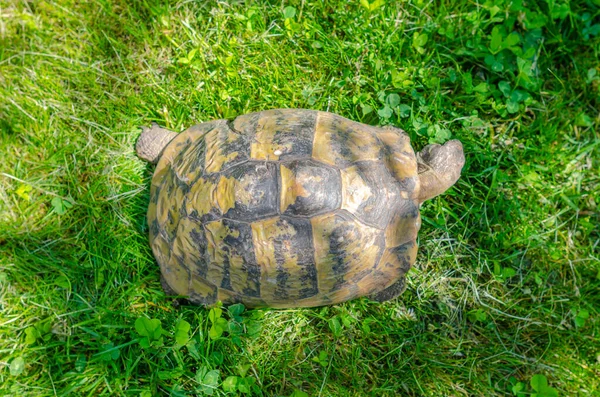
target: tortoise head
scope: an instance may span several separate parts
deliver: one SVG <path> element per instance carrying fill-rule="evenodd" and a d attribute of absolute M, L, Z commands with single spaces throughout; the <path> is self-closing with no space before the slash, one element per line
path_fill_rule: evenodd
<path fill-rule="evenodd" d="M 438 195 L 444 192 L 456 183 L 460 176 L 461 171 L 465 163 L 465 159 L 462 145 L 460 141 L 456 140 L 451 140 L 442 145 L 437 144 L 427 145 L 422 151 L 417 154 L 418 173 L 420 182 L 420 189 L 417 201 L 421 203 Z"/>
<path fill-rule="evenodd" d="M 151 127 L 152 128 L 142 127 L 142 132 L 136 144 L 136 151 L 138 156 L 142 159 L 152 163 L 157 163 L 163 151 L 170 141 L 175 138 L 178 134 L 172 131 L 162 128 L 155 123 L 153 123 Z"/>

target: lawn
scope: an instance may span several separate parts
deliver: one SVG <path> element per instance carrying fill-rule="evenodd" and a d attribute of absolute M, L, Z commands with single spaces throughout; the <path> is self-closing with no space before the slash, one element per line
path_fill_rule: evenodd
<path fill-rule="evenodd" d="M 94 2 L 66 0 L 29 1 L 1 0 L 0 9 L 0 396 L 190 396 L 194 395 L 291 396 L 579 396 L 600 395 L 600 2 L 559 0 L 405 1 L 380 0 L 214 1 L 105 0 Z M 286 310 L 246 310 L 241 306 L 208 310 L 164 295 L 149 244 L 146 216 L 152 167 L 136 157 L 134 147 L 141 126 L 154 122 L 178 132 L 196 123 L 272 108 L 304 108 L 327 110 L 362 123 L 403 127 L 417 151 L 428 143 L 459 139 L 464 143 L 467 161 L 460 181 L 447 193 L 423 205 L 418 259 L 408 278 L 408 289 L 400 298 L 380 304 L 365 298 L 329 307 Z"/>

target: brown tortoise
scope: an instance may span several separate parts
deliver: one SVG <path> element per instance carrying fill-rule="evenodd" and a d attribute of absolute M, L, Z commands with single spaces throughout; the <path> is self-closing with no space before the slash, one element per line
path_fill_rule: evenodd
<path fill-rule="evenodd" d="M 136 146 L 138 155 L 145 160 L 158 164 L 152 179 L 148 220 L 152 250 L 161 268 L 163 285 L 168 292 L 188 297 L 191 302 L 205 305 L 240 302 L 249 307 L 310 307 L 337 303 L 363 296 L 382 301 L 397 297 L 405 289 L 405 275 L 415 260 L 417 249 L 416 239 L 420 224 L 419 206 L 422 202 L 444 192 L 457 181 L 464 163 L 463 149 L 460 141 L 452 140 L 443 145 L 429 145 L 416 155 L 402 130 L 391 127 L 375 127 L 355 122 L 330 113 L 310 110 L 280 109 L 242 115 L 233 120 L 217 120 L 196 125 L 179 134 L 156 126 L 144 130 Z"/>

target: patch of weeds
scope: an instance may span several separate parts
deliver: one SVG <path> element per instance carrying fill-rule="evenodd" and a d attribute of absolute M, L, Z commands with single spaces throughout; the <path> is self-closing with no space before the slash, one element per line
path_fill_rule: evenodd
<path fill-rule="evenodd" d="M 511 386 L 510 390 L 514 396 L 521 397 L 531 396 L 534 397 L 558 397 L 559 395 L 558 391 L 554 388 L 549 386 L 547 378 L 543 375 L 537 374 L 532 376 L 528 386 L 526 383 L 517 381 L 515 377 L 511 377 L 509 381 Z"/>

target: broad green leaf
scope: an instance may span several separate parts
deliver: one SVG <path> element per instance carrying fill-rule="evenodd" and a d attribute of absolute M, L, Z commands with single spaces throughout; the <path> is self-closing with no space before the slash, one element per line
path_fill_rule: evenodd
<path fill-rule="evenodd" d="M 295 8 L 291 6 L 288 6 L 284 8 L 283 11 L 284 18 L 289 19 L 294 18 L 296 14 L 296 8 Z"/>
<path fill-rule="evenodd" d="M 487 315 L 482 309 L 479 309 L 469 312 L 469 319 L 473 322 L 480 321 L 478 322 L 483 322 L 487 320 Z"/>
<path fill-rule="evenodd" d="M 530 30 L 540 28 L 546 25 L 547 21 L 547 17 L 541 13 L 534 12 L 527 10 L 525 13 L 525 27 Z"/>
<path fill-rule="evenodd" d="M 392 108 L 393 108 L 397 107 L 400 103 L 400 97 L 398 94 L 392 93 L 393 94 L 389 94 L 386 98 L 386 103 Z"/>
<path fill-rule="evenodd" d="M 40 335 L 38 331 L 35 327 L 31 326 L 27 328 L 26 327 L 25 332 L 26 336 L 25 341 L 26 344 L 31 345 L 35 343 L 38 337 L 39 339 Z"/>
<path fill-rule="evenodd" d="M 366 9 L 369 11 L 373 11 L 379 8 L 385 4 L 385 0 L 375 0 L 372 2 L 367 1 L 369 0 L 360 0 L 360 4 Z"/>
<path fill-rule="evenodd" d="M 234 320 L 229 320 L 227 330 L 230 334 L 237 335 L 243 334 L 244 329 L 243 328 L 242 324 L 239 323 Z"/>
<path fill-rule="evenodd" d="M 67 210 L 73 206 L 72 203 L 59 197 L 54 197 L 51 202 L 52 205 L 55 211 L 58 215 L 62 215 L 66 213 Z"/>
<path fill-rule="evenodd" d="M 248 363 L 246 364 L 238 364 L 237 369 L 238 369 L 238 373 L 242 378 L 246 376 L 247 373 L 251 366 L 252 365 Z"/>
<path fill-rule="evenodd" d="M 222 314 L 222 309 L 217 307 L 212 307 L 214 308 L 210 309 L 208 317 L 212 324 L 213 323 L 214 324 L 216 320 L 220 318 Z"/>
<path fill-rule="evenodd" d="M 493 29 L 492 30 L 490 44 L 490 51 L 494 54 L 498 53 L 502 48 L 502 45 L 504 38 L 505 33 L 503 28 L 502 25 L 495 25 Z"/>
<path fill-rule="evenodd" d="M 577 314 L 577 315 L 574 320 L 576 326 L 579 328 L 583 327 L 585 325 L 586 321 L 589 317 L 589 311 L 585 309 L 581 309 Z"/>
<path fill-rule="evenodd" d="M 547 387 L 547 379 L 544 375 L 538 374 L 536 374 L 531 378 L 530 383 L 531 387 L 536 391 L 541 391 Z"/>
<path fill-rule="evenodd" d="M 505 279 L 512 277 L 516 275 L 516 271 L 513 268 L 505 267 L 502 270 L 502 277 Z"/>
<path fill-rule="evenodd" d="M 75 367 L 76 371 L 80 372 L 80 373 L 84 371 L 86 367 L 87 363 L 87 360 L 85 355 L 81 354 L 79 354 L 75 363 Z"/>
<path fill-rule="evenodd" d="M 237 389 L 238 377 L 236 376 L 229 376 L 223 381 L 222 386 L 223 390 L 227 392 L 235 392 Z"/>
<path fill-rule="evenodd" d="M 427 42 L 428 40 L 428 35 L 425 33 L 421 33 L 415 32 L 413 35 L 413 41 L 412 45 L 417 51 L 418 52 L 422 54 L 425 53 L 425 49 L 423 48 Z"/>
<path fill-rule="evenodd" d="M 10 365 L 10 373 L 12 376 L 16 376 L 20 375 L 23 371 L 25 367 L 25 362 L 23 358 L 24 357 L 19 356 L 12 360 L 11 364 Z"/>
<path fill-rule="evenodd" d="M 135 328 L 139 335 L 147 337 L 150 342 L 160 339 L 162 331 L 161 322 L 157 319 L 149 319 L 145 317 L 139 317 L 135 323 Z"/>
<path fill-rule="evenodd" d="M 186 321 L 182 319 L 180 319 L 177 323 L 175 329 L 175 340 L 178 345 L 182 346 L 186 345 L 189 340 L 189 332 L 191 328 L 190 324 Z"/>
<path fill-rule="evenodd" d="M 522 390 L 524 390 L 525 385 L 521 382 L 518 382 L 512 386 L 512 391 L 515 396 L 519 394 Z"/>
<path fill-rule="evenodd" d="M 436 143 L 440 144 L 446 142 L 451 136 L 450 130 L 443 128 L 440 125 L 436 124 L 428 127 L 427 131 L 429 136 L 429 143 Z"/>
<path fill-rule="evenodd" d="M 215 339 L 219 338 L 228 327 L 228 323 L 226 319 L 222 318 L 217 318 L 216 320 L 211 327 L 209 331 L 209 336 L 211 339 Z"/>
<path fill-rule="evenodd" d="M 204 394 L 208 395 L 212 395 L 219 384 L 220 375 L 218 370 L 214 370 L 208 371 L 206 367 L 201 367 L 201 369 L 197 372 L 196 376 L 196 380 L 200 383 L 200 389 Z"/>
<path fill-rule="evenodd" d="M 243 304 L 239 303 L 235 304 L 234 304 L 228 307 L 228 310 L 231 315 L 235 317 L 241 316 L 241 314 L 245 311 L 245 307 Z"/>
<path fill-rule="evenodd" d="M 409 117 L 411 112 L 411 107 L 405 104 L 401 104 L 400 106 L 399 104 L 398 110 L 397 110 L 400 117 L 405 118 Z"/>
<path fill-rule="evenodd" d="M 510 99 L 515 102 L 520 103 L 526 101 L 530 96 L 527 92 L 520 90 L 515 90 L 510 94 Z"/>
<path fill-rule="evenodd" d="M 593 121 L 591 117 L 585 113 L 581 113 L 576 117 L 575 124 L 578 126 L 586 127 L 590 127 L 593 125 Z"/>
<path fill-rule="evenodd" d="M 55 280 L 55 284 L 60 287 L 68 290 L 71 287 L 69 279 L 66 276 L 62 275 L 61 275 Z"/>
<path fill-rule="evenodd" d="M 485 93 L 489 91 L 489 88 L 487 83 L 483 82 L 472 88 L 473 91 L 480 93 Z"/>
<path fill-rule="evenodd" d="M 508 81 L 501 81 L 498 83 L 498 87 L 499 89 L 505 97 L 509 97 L 511 93 L 511 89 L 510 84 Z"/>
<path fill-rule="evenodd" d="M 342 332 L 342 327 L 339 320 L 337 316 L 332 318 L 327 322 L 329 323 L 329 327 L 331 330 L 334 336 L 337 337 L 341 336 Z"/>
<path fill-rule="evenodd" d="M 260 322 L 255 320 L 251 320 L 246 323 L 246 325 L 247 335 L 251 337 L 255 337 L 259 336 L 262 330 L 262 325 Z"/>
<path fill-rule="evenodd" d="M 392 116 L 393 112 L 391 108 L 386 104 L 383 108 L 377 111 L 378 115 L 382 118 L 384 119 L 388 119 Z"/>
<path fill-rule="evenodd" d="M 496 61 L 495 60 L 491 66 L 491 67 L 494 72 L 501 72 L 504 68 L 504 64 L 500 62 Z"/>
<path fill-rule="evenodd" d="M 176 379 L 180 377 L 182 377 L 181 376 L 183 372 L 181 369 L 173 369 L 175 370 L 159 371 L 157 372 L 158 378 L 162 380 Z"/>
<path fill-rule="evenodd" d="M 255 379 L 251 377 L 245 377 L 238 380 L 238 386 L 237 384 L 238 390 L 242 393 L 251 393 L 251 386 L 255 383 Z"/>
<path fill-rule="evenodd" d="M 520 43 L 520 37 L 518 33 L 514 32 L 511 32 L 503 42 L 503 47 L 506 48 L 512 47 Z"/>
<path fill-rule="evenodd" d="M 519 110 L 519 105 L 518 103 L 511 100 L 508 100 L 506 104 L 506 108 L 509 113 L 513 114 L 518 112 Z"/>
<path fill-rule="evenodd" d="M 188 395 L 181 385 L 175 385 L 171 390 L 169 394 L 169 397 L 188 397 Z"/>
<path fill-rule="evenodd" d="M 551 15 L 552 19 L 564 19 L 568 16 L 570 12 L 570 8 L 568 3 L 562 3 L 564 4 L 556 5 L 556 4 L 552 7 L 551 11 Z"/>

